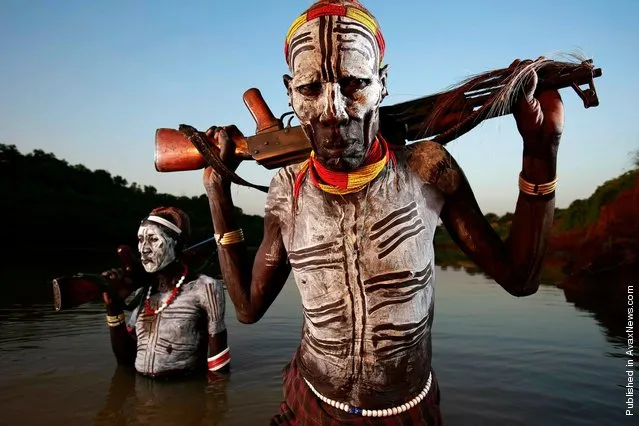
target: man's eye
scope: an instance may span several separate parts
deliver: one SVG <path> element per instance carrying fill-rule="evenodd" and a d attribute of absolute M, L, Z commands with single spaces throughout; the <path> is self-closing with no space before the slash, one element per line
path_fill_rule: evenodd
<path fill-rule="evenodd" d="M 363 89 L 372 83 L 370 79 L 350 77 L 345 77 L 339 81 L 342 92 L 346 95 L 352 94 L 357 91 Z"/>
<path fill-rule="evenodd" d="M 314 82 L 312 83 L 307 84 L 299 86 L 298 86 L 296 90 L 301 94 L 305 96 L 316 96 L 320 94 L 322 86 L 321 82 Z"/>

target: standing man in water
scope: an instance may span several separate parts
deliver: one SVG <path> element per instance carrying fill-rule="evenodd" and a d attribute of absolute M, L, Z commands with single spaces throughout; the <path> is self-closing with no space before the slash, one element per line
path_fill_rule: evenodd
<path fill-rule="evenodd" d="M 183 377 L 207 372 L 214 374 L 228 372 L 230 356 L 224 319 L 225 309 L 225 298 L 223 286 L 221 282 L 205 275 L 193 276 L 181 258 L 181 253 L 190 235 L 190 221 L 186 213 L 176 207 L 160 207 L 153 210 L 141 223 L 137 232 L 139 250 L 143 267 L 152 277 L 141 306 L 134 310 L 127 326 L 123 310 L 123 302 L 115 296 L 105 293 L 104 298 L 107 309 L 107 319 L 113 351 L 119 364 L 134 365 L 137 373 L 154 378 Z M 107 278 L 114 280 L 126 279 L 122 270 L 111 270 L 104 273 Z"/>
<path fill-rule="evenodd" d="M 563 106 L 557 91 L 543 92 L 535 99 L 536 76 L 531 68 L 532 83 L 522 91 L 514 108 L 514 117 L 523 140 L 523 156 L 519 196 L 509 237 L 503 242 L 484 217 L 463 171 L 442 145 L 426 141 L 392 150 L 388 147 L 405 141 L 386 141 L 379 132 L 379 105 L 387 94 L 387 68 L 382 61 L 386 46 L 377 20 L 356 0 L 319 1 L 294 21 L 286 37 L 285 57 L 292 75 L 283 77 L 291 104 L 314 150 L 305 162 L 282 168 L 271 182 L 265 209 L 264 237 L 252 268 L 234 212 L 229 181 L 209 167 L 203 176 L 218 240 L 221 269 L 240 322 L 253 323 L 261 318 L 278 295 L 292 269 L 301 297 L 304 321 L 301 344 L 284 372 L 284 402 L 271 424 L 363 424 L 432 425 L 441 423 L 438 386 L 431 364 L 431 328 L 433 320 L 434 234 L 439 218 L 465 253 L 509 293 L 518 297 L 534 294 L 538 290 L 541 264 L 553 219 L 556 157 L 563 126 Z M 238 167 L 233 144 L 223 127 L 212 131 L 221 148 L 221 157 L 232 170 Z"/>

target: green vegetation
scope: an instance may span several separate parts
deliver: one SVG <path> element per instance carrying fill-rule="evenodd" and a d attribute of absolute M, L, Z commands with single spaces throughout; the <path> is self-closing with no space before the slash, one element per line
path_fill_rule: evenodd
<path fill-rule="evenodd" d="M 564 231 L 575 229 L 584 228 L 596 222 L 602 207 L 612 201 L 623 191 L 633 186 L 639 174 L 639 149 L 631 153 L 633 168 L 627 172 L 600 185 L 589 198 L 580 200 L 574 200 L 567 209 L 557 209 L 555 215 L 555 224 L 558 231 Z"/>
<path fill-rule="evenodd" d="M 0 239 L 10 243 L 9 258 L 22 259 L 29 256 L 41 257 L 43 253 L 63 253 L 112 252 L 120 243 L 135 246 L 138 223 L 156 206 L 176 206 L 188 213 L 191 219 L 192 233 L 191 243 L 196 243 L 212 236 L 213 231 L 207 197 L 180 197 L 158 193 L 154 187 L 129 183 L 121 176 L 113 176 L 105 170 L 91 171 L 81 164 L 71 165 L 39 149 L 23 156 L 14 145 L 0 145 L 0 196 L 2 200 Z M 261 217 L 241 214 L 240 225 L 244 230 L 249 246 L 255 246 L 261 241 L 263 222 Z"/>
<path fill-rule="evenodd" d="M 632 187 L 639 174 L 639 167 L 606 182 L 597 188 L 593 194 L 587 199 L 577 200 L 573 201 L 567 209 L 562 210 L 558 210 L 555 219 L 559 222 L 558 230 L 562 231 L 589 226 L 597 221 L 601 208 L 605 205 L 613 200 L 624 190 Z"/>

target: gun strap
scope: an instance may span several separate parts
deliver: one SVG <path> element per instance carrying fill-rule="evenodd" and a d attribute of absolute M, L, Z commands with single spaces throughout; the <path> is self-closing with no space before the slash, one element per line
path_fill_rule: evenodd
<path fill-rule="evenodd" d="M 198 131 L 193 127 L 182 123 L 179 127 L 179 131 L 187 137 L 200 153 L 211 167 L 223 177 L 236 184 L 253 188 L 266 193 L 269 190 L 267 186 L 253 184 L 245 180 L 239 176 L 233 171 L 228 168 L 221 159 L 218 153 L 212 147 L 211 143 L 206 140 L 199 131 Z"/>

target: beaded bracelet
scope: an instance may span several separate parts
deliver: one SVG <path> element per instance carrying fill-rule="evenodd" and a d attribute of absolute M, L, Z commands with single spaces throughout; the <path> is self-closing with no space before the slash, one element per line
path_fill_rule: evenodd
<path fill-rule="evenodd" d="M 534 184 L 527 181 L 523 177 L 521 173 L 519 175 L 519 187 L 522 192 L 526 194 L 531 195 L 537 196 L 546 195 L 550 194 L 556 190 L 558 180 L 557 176 L 556 178 L 550 182 L 542 184 Z"/>
<path fill-rule="evenodd" d="M 220 234 L 214 234 L 214 237 L 217 244 L 221 246 L 233 244 L 238 243 L 244 241 L 244 237 L 242 229 L 237 230 L 228 232 Z"/>
<path fill-rule="evenodd" d="M 124 313 L 120 313 L 122 314 L 115 316 L 106 315 L 106 317 L 107 323 L 109 327 L 116 327 L 120 325 L 125 323 L 125 317 Z"/>

